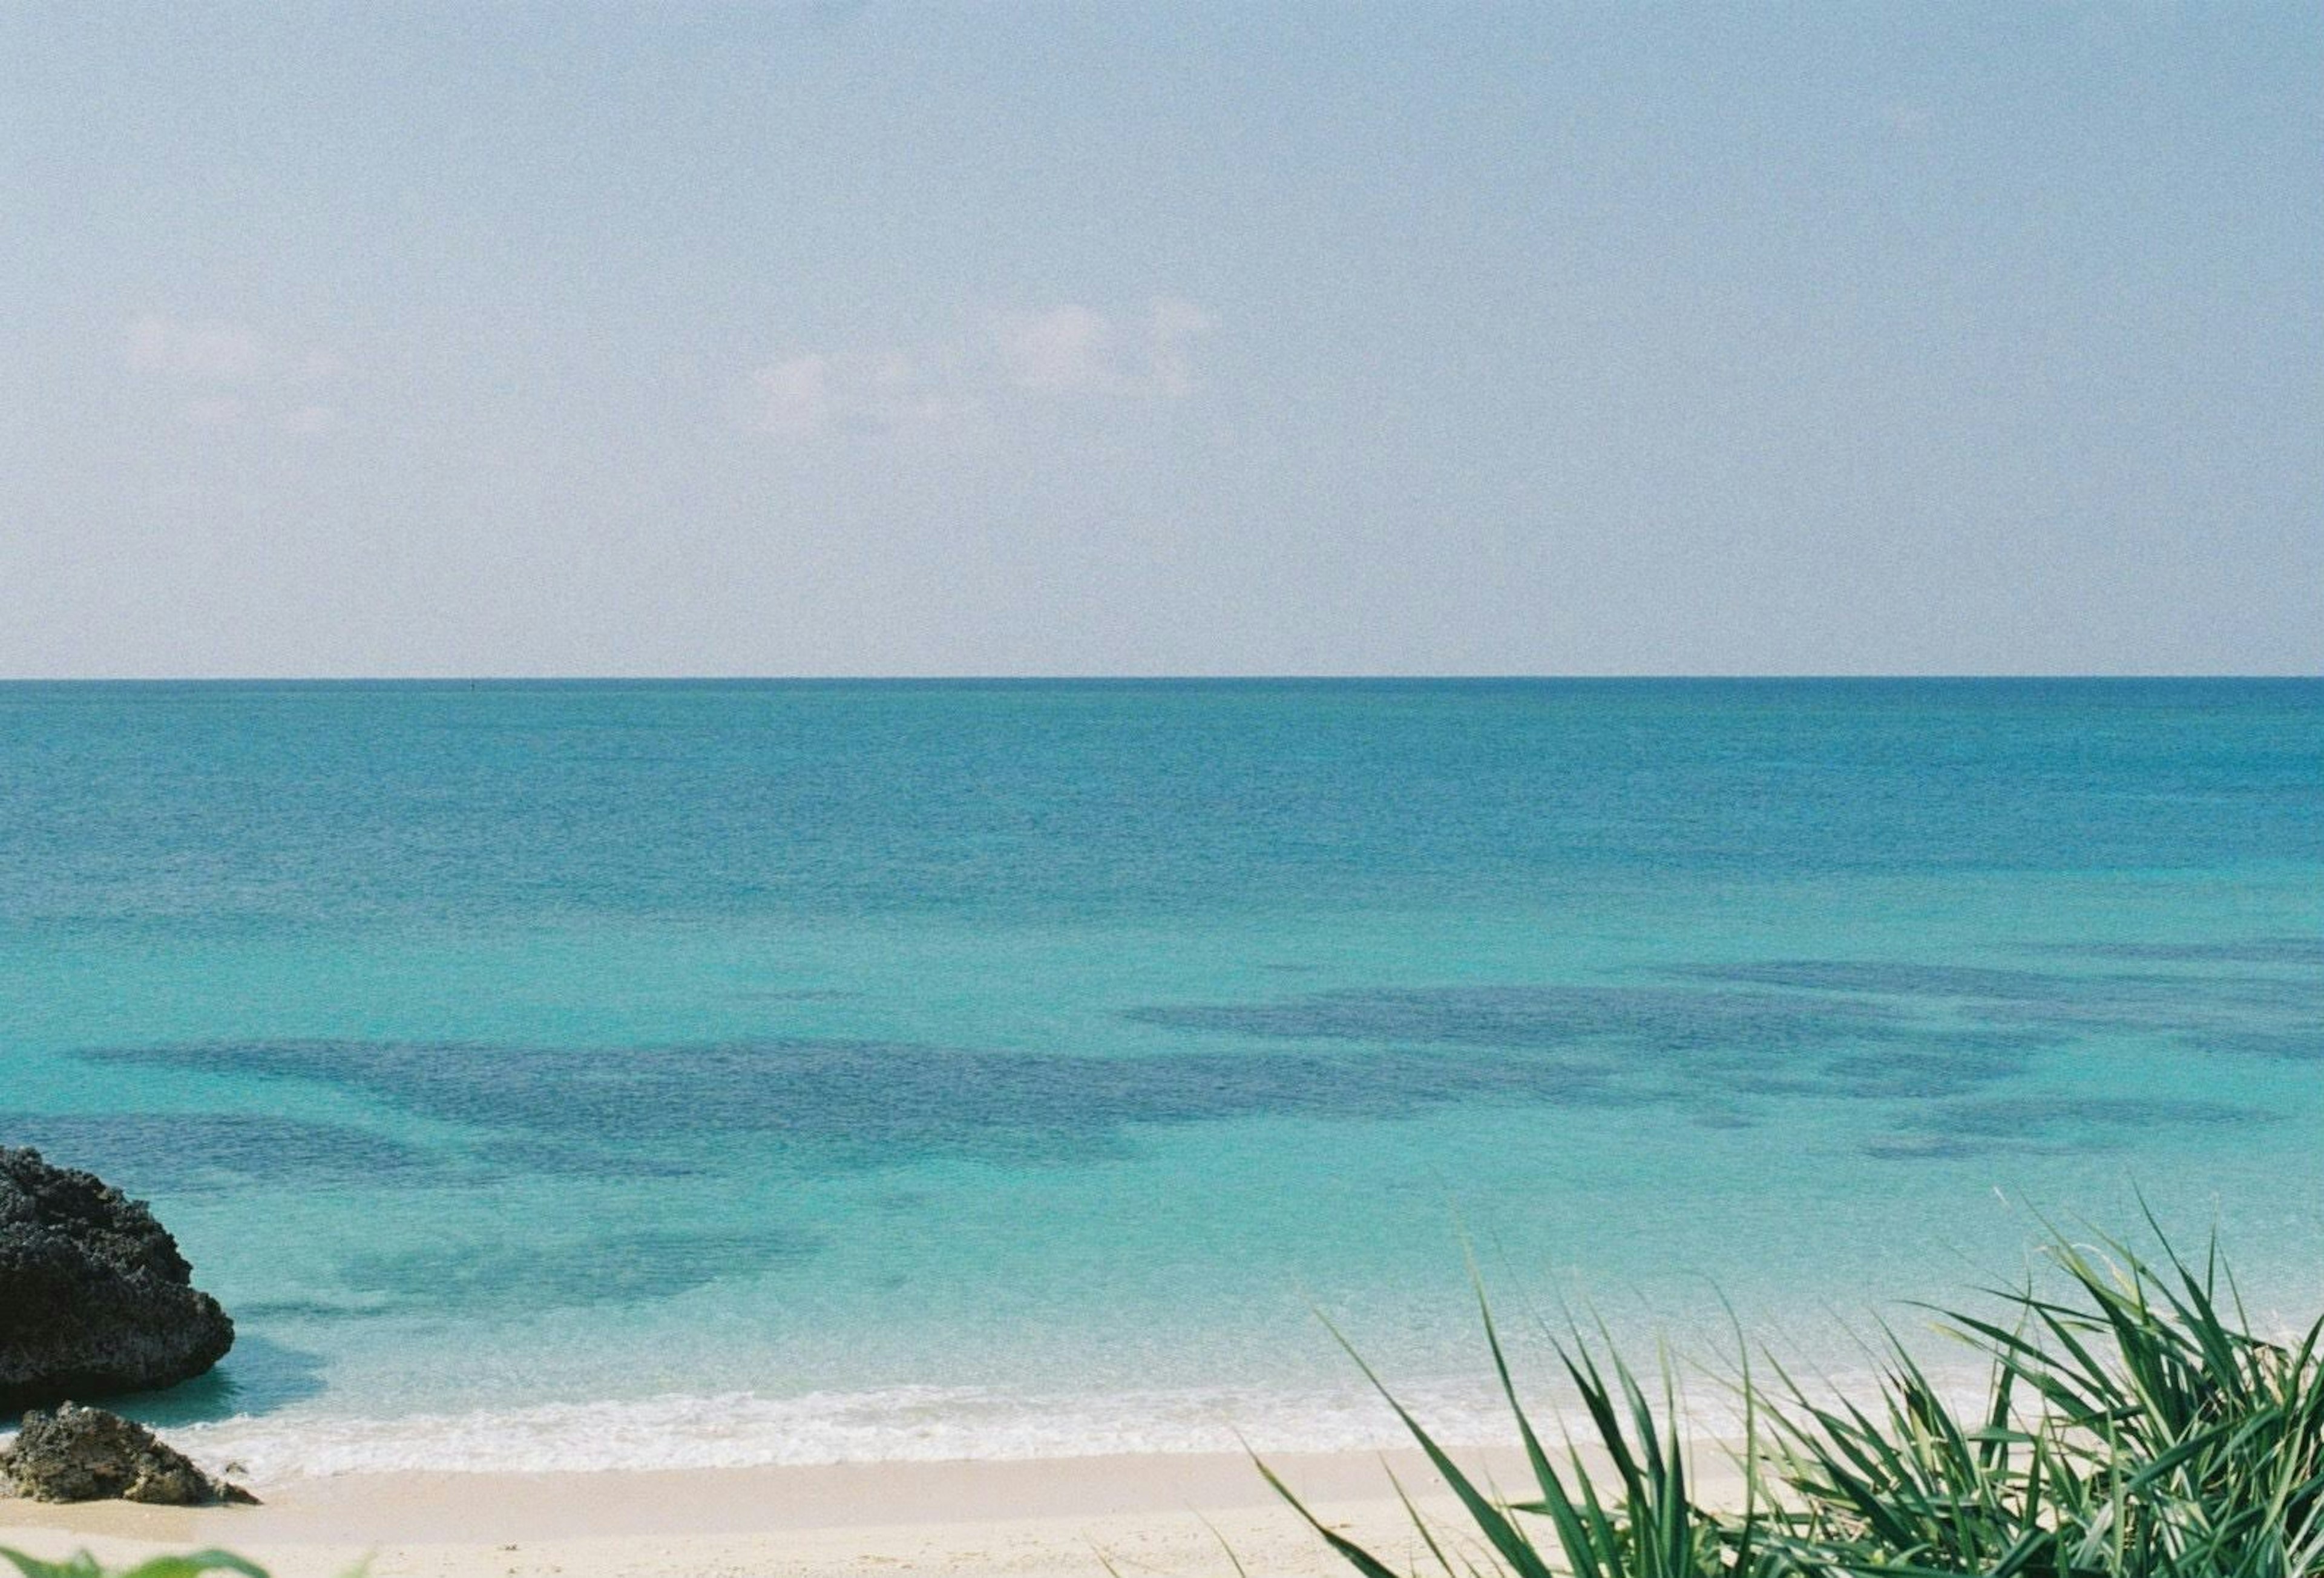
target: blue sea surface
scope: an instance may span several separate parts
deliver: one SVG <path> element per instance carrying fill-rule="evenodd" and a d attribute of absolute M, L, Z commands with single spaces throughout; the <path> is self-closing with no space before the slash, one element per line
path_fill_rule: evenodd
<path fill-rule="evenodd" d="M 1212 1446 L 1353 1444 L 1388 1438 L 1319 1309 L 1453 1434 L 1494 1435 L 1463 1243 L 1510 1308 L 1594 1312 L 1623 1340 L 1728 1350 L 1728 1315 L 1810 1366 L 1844 1376 L 1873 1317 L 2022 1275 L 2045 1225 L 2132 1232 L 2145 1211 L 2192 1244 L 2217 1229 L 2260 1319 L 2313 1317 L 2324 1289 L 2324 682 L 2116 681 L 23 684 L 0 686 L 0 1143 L 30 1143 L 152 1200 L 243 1333 L 217 1374 L 139 1407 L 266 1471 L 816 1461 Z"/>

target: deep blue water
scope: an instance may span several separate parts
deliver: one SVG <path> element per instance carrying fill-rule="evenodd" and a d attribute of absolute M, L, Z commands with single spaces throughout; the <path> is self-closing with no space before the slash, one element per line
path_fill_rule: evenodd
<path fill-rule="evenodd" d="M 2043 1217 L 2128 1230 L 2140 1192 L 2174 1232 L 2221 1231 L 2256 1299 L 2299 1313 L 2324 1287 L 2324 682 L 1276 682 L 0 685 L 0 1142 L 34 1142 L 152 1199 L 245 1333 L 222 1372 L 151 1410 L 267 1463 L 718 1462 L 1211 1444 L 1224 1423 L 1319 1445 L 1376 1431 L 1312 1306 L 1331 1311 L 1406 1389 L 1458 1419 L 1480 1402 L 1461 1237 L 1509 1298 L 1585 1300 L 1624 1334 L 1714 1342 L 1729 1299 L 1755 1328 L 1844 1370 L 1844 1319 L 2019 1270 Z"/>

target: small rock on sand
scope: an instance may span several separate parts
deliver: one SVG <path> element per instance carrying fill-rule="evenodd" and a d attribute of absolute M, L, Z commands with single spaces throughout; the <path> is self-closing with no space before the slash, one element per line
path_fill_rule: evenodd
<path fill-rule="evenodd" d="M 146 1428 L 107 1411 L 67 1402 L 53 1413 L 36 1411 L 25 1414 L 18 1438 L 0 1453 L 0 1490 L 39 1501 L 72 1502 L 115 1499 L 155 1505 L 200 1506 L 255 1503 L 256 1499 L 239 1487 L 210 1476 Z"/>

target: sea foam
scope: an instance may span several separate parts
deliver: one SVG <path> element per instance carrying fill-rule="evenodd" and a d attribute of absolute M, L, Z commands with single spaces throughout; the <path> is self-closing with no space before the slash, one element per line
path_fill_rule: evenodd
<path fill-rule="evenodd" d="M 850 1462 L 1042 1459 L 1128 1453 L 1380 1449 L 1406 1440 L 1392 1412 L 1379 1398 L 1354 1393 L 1293 1395 L 1218 1389 L 1093 1396 L 1012 1394 L 976 1388 L 903 1387 L 886 1390 L 775 1398 L 749 1393 L 547 1405 L 514 1409 L 371 1419 L 295 1410 L 183 1426 L 171 1437 L 204 1464 L 236 1463 L 260 1482 L 297 1476 L 390 1472 L 570 1472 L 814 1465 Z M 1506 1432 L 1506 1415 L 1486 1394 L 1444 1390 L 1407 1398 L 1449 1442 L 1488 1442 Z"/>

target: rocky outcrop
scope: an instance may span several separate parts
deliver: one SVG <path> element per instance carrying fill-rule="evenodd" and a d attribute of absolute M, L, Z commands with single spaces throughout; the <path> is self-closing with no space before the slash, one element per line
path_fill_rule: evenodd
<path fill-rule="evenodd" d="M 72 1502 L 115 1499 L 156 1505 L 207 1506 L 228 1503 L 254 1504 L 256 1499 L 239 1487 L 212 1478 L 147 1429 L 105 1410 L 66 1403 L 54 1413 L 27 1413 L 16 1440 L 0 1452 L 0 1490 L 42 1502 Z"/>
<path fill-rule="evenodd" d="M 82 1397 L 154 1390 L 208 1371 L 232 1346 L 234 1324 L 215 1299 L 190 1286 L 190 1269 L 171 1237 L 145 1207 L 89 1174 L 50 1166 L 33 1149 L 0 1148 L 0 1416 Z"/>

